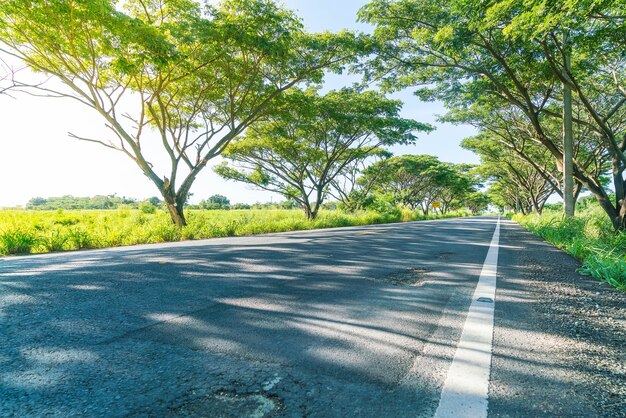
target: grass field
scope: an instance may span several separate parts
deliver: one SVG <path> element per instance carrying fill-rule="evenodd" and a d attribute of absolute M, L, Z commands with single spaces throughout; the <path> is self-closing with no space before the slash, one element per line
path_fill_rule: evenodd
<path fill-rule="evenodd" d="M 595 205 L 583 210 L 579 210 L 573 219 L 565 219 L 561 211 L 552 211 L 546 210 L 541 216 L 535 215 L 514 215 L 513 219 L 531 231 L 537 234 L 552 244 L 560 248 L 582 261 L 583 265 L 579 271 L 583 274 L 592 276 L 599 280 L 607 282 L 619 289 L 626 291 L 626 233 L 615 233 L 609 220 L 599 207 Z"/>
<path fill-rule="evenodd" d="M 42 211 L 14 210 L 0 210 L 0 255 L 39 253 L 119 246 L 232 236 L 241 236 L 265 233 L 397 222 L 436 218 L 432 216 L 426 217 L 407 211 L 395 211 L 387 214 L 370 211 L 347 213 L 339 211 L 322 211 L 315 221 L 307 221 L 302 210 L 261 209 L 239 210 L 190 210 L 186 212 L 188 225 L 182 228 L 174 226 L 165 212 L 160 210 L 152 214 L 130 209 L 77 211 L 72 210 Z"/>

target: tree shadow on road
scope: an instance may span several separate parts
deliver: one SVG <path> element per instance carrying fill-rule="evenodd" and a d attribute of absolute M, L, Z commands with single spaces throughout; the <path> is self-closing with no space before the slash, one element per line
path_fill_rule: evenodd
<path fill-rule="evenodd" d="M 268 393 L 281 399 L 281 413 L 288 415 L 326 415 L 399 416 L 409 411 L 427 416 L 435 410 L 448 363 L 452 357 L 493 229 L 484 225 L 493 219 L 464 220 L 462 224 L 440 223 L 378 226 L 375 234 L 362 234 L 362 227 L 341 231 L 317 231 L 240 239 L 215 240 L 149 248 L 88 252 L 5 262 L 0 269 L 0 330 L 6 338 L 0 353 L 0 393 L 10 402 L 0 401 L 0 415 L 48 412 L 59 415 L 82 413 L 118 415 L 149 413 L 158 415 L 172 411 L 181 399 L 193 399 L 223 391 L 246 393 Z M 509 371 L 543 385 L 568 385 L 567 364 L 554 364 L 533 356 L 535 366 L 552 371 L 539 377 L 521 368 Z M 421 287 L 395 285 L 388 279 L 390 274 L 416 268 L 428 269 Z M 497 304 L 498 309 L 515 310 L 515 306 L 533 303 L 523 292 L 523 284 L 509 284 L 507 298 Z M 516 359 L 530 360 L 520 348 L 508 342 L 501 355 L 512 365 Z M 501 395 L 501 400 L 517 407 L 520 416 L 533 414 L 537 409 Z M 524 322 L 508 322 L 500 325 L 524 332 Z"/>

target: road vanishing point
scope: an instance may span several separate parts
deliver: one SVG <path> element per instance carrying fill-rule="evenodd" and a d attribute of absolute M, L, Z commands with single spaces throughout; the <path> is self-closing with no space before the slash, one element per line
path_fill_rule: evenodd
<path fill-rule="evenodd" d="M 494 217 L 475 217 L 148 245 L 89 251 L 0 259 L 0 416 L 223 417 L 353 417 L 620 416 L 619 399 L 611 408 L 597 370 L 575 357 L 591 343 L 578 339 L 565 306 L 554 316 L 554 285 L 573 289 L 586 280 L 590 297 L 612 291 L 576 274 L 577 261 L 540 241 L 511 221 Z"/>

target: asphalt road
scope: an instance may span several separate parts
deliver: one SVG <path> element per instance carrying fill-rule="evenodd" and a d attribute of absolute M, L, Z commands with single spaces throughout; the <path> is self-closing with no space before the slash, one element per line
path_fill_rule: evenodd
<path fill-rule="evenodd" d="M 482 217 L 289 233 L 4 259 L 0 261 L 0 416 L 241 416 L 336 417 L 434 416 L 496 224 L 496 218 Z M 585 349 L 566 326 L 560 327 L 538 307 L 547 294 L 531 281 L 552 279 L 529 277 L 547 261 L 556 280 L 580 280 L 574 260 L 531 237 L 510 221 L 502 221 L 489 402 L 489 416 L 618 416 L 626 410 L 612 399 L 625 375 L 619 370 L 608 378 L 617 389 L 598 388 L 598 369 L 571 359 Z M 617 328 L 626 326 L 624 306 L 617 305 L 611 315 Z M 592 288 L 600 296 L 613 292 L 605 287 Z M 595 345 L 610 348 L 609 336 Z"/>

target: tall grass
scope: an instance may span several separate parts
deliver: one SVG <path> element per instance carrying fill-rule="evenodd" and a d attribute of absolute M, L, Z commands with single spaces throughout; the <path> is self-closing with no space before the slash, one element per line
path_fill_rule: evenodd
<path fill-rule="evenodd" d="M 208 238 L 251 235 L 255 234 L 397 222 L 437 218 L 437 216 L 425 216 L 406 210 L 394 210 L 389 213 L 381 213 L 370 211 L 347 213 L 339 211 L 322 211 L 316 220 L 308 221 L 301 210 L 269 209 L 222 210 L 190 210 L 186 212 L 188 225 L 182 228 L 174 227 L 165 211 L 152 212 L 143 210 L 118 209 L 114 210 L 29 211 L 25 210 L 0 210 L 0 255 L 22 254 L 85 249 Z M 458 216 L 461 214 L 450 214 L 446 216 Z"/>
<path fill-rule="evenodd" d="M 592 206 L 578 212 L 574 218 L 564 218 L 560 211 L 544 211 L 544 215 L 514 215 L 513 219 L 548 242 L 562 249 L 583 262 L 583 266 L 578 270 L 582 274 L 589 275 L 599 280 L 604 281 L 621 290 L 626 291 L 626 233 L 615 233 L 609 220 L 599 207 Z"/>
<path fill-rule="evenodd" d="M 18 227 L 18 228 L 7 230 L 1 233 L 0 234 L 0 247 L 3 252 L 10 254 L 27 254 L 32 252 L 37 247 L 38 239 L 32 231 L 26 228 Z"/>

